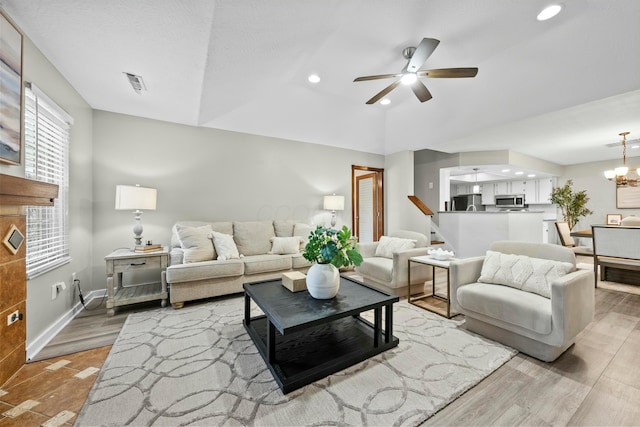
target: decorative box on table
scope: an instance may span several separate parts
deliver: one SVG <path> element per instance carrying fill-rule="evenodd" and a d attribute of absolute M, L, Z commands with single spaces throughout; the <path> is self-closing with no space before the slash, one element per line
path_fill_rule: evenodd
<path fill-rule="evenodd" d="M 297 292 L 301 291 L 306 290 L 306 275 L 300 272 L 293 271 L 291 272 L 287 272 L 282 274 L 282 285 L 288 289 L 293 292 Z"/>

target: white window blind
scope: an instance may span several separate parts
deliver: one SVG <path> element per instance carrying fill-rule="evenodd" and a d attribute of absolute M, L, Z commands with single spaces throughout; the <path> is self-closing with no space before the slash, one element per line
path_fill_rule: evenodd
<path fill-rule="evenodd" d="M 25 174 L 26 178 L 59 185 L 59 194 L 53 206 L 30 206 L 27 210 L 27 277 L 30 279 L 70 261 L 68 200 L 69 188 L 69 135 L 72 119 L 68 114 L 33 85 L 28 85 L 25 95 L 24 131 L 25 135 Z"/>

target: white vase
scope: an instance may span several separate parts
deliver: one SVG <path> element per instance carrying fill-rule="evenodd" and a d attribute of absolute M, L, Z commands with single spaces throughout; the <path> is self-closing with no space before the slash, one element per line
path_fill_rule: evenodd
<path fill-rule="evenodd" d="M 312 297 L 319 299 L 331 299 L 338 293 L 340 282 L 340 277 L 338 269 L 331 264 L 319 264 L 315 263 L 309 269 L 306 278 L 307 289 Z"/>

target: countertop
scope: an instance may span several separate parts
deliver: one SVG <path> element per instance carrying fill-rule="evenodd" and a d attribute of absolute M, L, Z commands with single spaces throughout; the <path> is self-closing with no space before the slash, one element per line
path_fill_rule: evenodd
<path fill-rule="evenodd" d="M 541 210 L 528 210 L 526 211 L 438 211 L 438 214 L 527 214 L 531 213 L 540 214 L 545 212 Z"/>

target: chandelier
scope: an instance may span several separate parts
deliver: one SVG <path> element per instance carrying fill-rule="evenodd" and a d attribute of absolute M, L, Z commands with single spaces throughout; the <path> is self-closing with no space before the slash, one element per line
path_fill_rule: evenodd
<path fill-rule="evenodd" d="M 614 170 L 608 170 L 603 173 L 608 180 L 612 181 L 615 179 L 617 186 L 624 186 L 629 185 L 636 186 L 640 180 L 640 179 L 636 178 L 628 178 L 627 175 L 629 169 L 626 165 L 626 136 L 631 132 L 622 132 L 618 134 L 623 137 L 622 143 L 623 151 L 623 165 L 615 168 Z M 635 171 L 640 178 L 640 167 Z"/>

